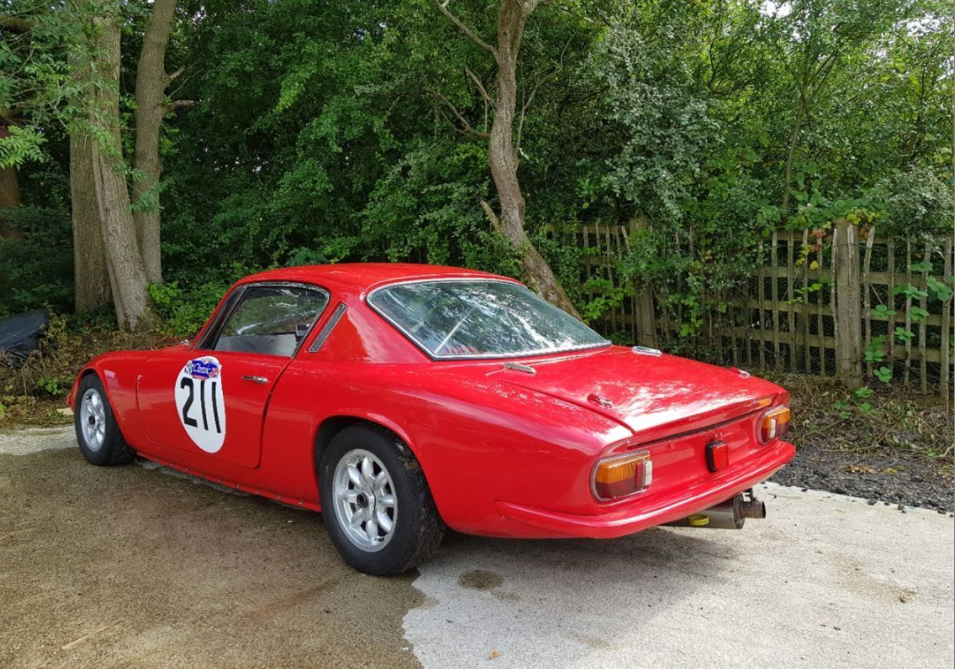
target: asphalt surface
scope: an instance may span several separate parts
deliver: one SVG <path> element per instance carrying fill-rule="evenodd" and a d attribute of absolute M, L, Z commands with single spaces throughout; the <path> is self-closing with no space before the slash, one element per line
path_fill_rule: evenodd
<path fill-rule="evenodd" d="M 83 462 L 68 429 L 0 432 L 0 667 L 283 667 L 663 667 L 952 667 L 955 633 L 953 583 L 955 532 L 952 518 L 930 511 L 870 505 L 864 500 L 773 485 L 761 489 L 770 511 L 766 521 L 749 521 L 742 531 L 665 528 L 614 541 L 509 542 L 450 534 L 439 553 L 416 574 L 389 580 L 364 576 L 344 567 L 325 535 L 319 516 L 222 490 L 150 465 L 94 468 Z"/>

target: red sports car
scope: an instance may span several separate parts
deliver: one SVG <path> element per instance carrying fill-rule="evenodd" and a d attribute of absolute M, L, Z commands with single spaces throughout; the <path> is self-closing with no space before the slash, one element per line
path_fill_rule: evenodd
<path fill-rule="evenodd" d="M 346 264 L 273 270 L 249 276 L 231 288 L 194 341 L 156 351 L 121 351 L 95 358 L 79 373 L 70 396 L 80 449 L 90 464 L 108 465 L 131 461 L 136 455 L 227 486 L 323 513 L 328 533 L 348 564 L 371 574 L 398 574 L 421 562 L 439 545 L 445 526 L 464 533 L 519 538 L 618 537 L 661 524 L 739 528 L 745 518 L 765 516 L 751 489 L 792 459 L 795 447 L 780 439 L 788 430 L 790 415 L 786 390 L 736 369 L 726 369 L 663 354 L 651 348 L 616 346 L 511 278 L 455 268 L 399 264 Z"/>

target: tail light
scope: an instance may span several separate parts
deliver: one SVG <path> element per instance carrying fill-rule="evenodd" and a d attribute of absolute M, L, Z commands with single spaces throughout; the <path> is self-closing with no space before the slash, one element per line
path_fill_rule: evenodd
<path fill-rule="evenodd" d="M 598 461 L 595 467 L 593 477 L 593 492 L 599 500 L 606 501 L 627 496 L 646 489 L 652 483 L 652 462 L 649 452 L 644 450 L 608 458 Z"/>
<path fill-rule="evenodd" d="M 790 430 L 791 410 L 787 407 L 783 406 L 774 408 L 763 414 L 760 420 L 759 427 L 759 436 L 761 443 L 767 443 L 773 439 L 782 437 Z"/>

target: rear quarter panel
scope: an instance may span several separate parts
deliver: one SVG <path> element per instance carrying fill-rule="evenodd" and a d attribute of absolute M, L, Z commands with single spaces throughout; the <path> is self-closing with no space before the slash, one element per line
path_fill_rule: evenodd
<path fill-rule="evenodd" d="M 274 390 L 265 429 L 263 467 L 284 477 L 290 494 L 311 498 L 317 495 L 314 473 L 303 471 L 302 462 L 313 462 L 312 446 L 321 423 L 332 416 L 350 416 L 376 422 L 392 429 L 410 446 L 421 464 L 444 522 L 457 531 L 481 534 L 534 536 L 533 527 L 515 528 L 496 511 L 493 502 L 502 499 L 569 512 L 584 512 L 588 496 L 590 464 L 603 445 L 632 435 L 626 427 L 581 407 L 487 378 L 485 369 L 463 369 L 451 363 L 378 364 L 294 360 Z"/>

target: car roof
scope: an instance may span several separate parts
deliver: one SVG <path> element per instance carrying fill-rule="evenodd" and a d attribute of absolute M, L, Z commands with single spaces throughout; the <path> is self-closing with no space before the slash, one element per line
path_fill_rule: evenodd
<path fill-rule="evenodd" d="M 380 285 L 411 280 L 458 278 L 473 278 L 515 280 L 483 271 L 445 266 L 403 263 L 341 263 L 339 264 L 302 266 L 275 269 L 257 273 L 246 277 L 239 282 L 243 284 L 264 281 L 282 281 L 324 284 L 334 284 L 338 287 L 363 292 Z"/>

